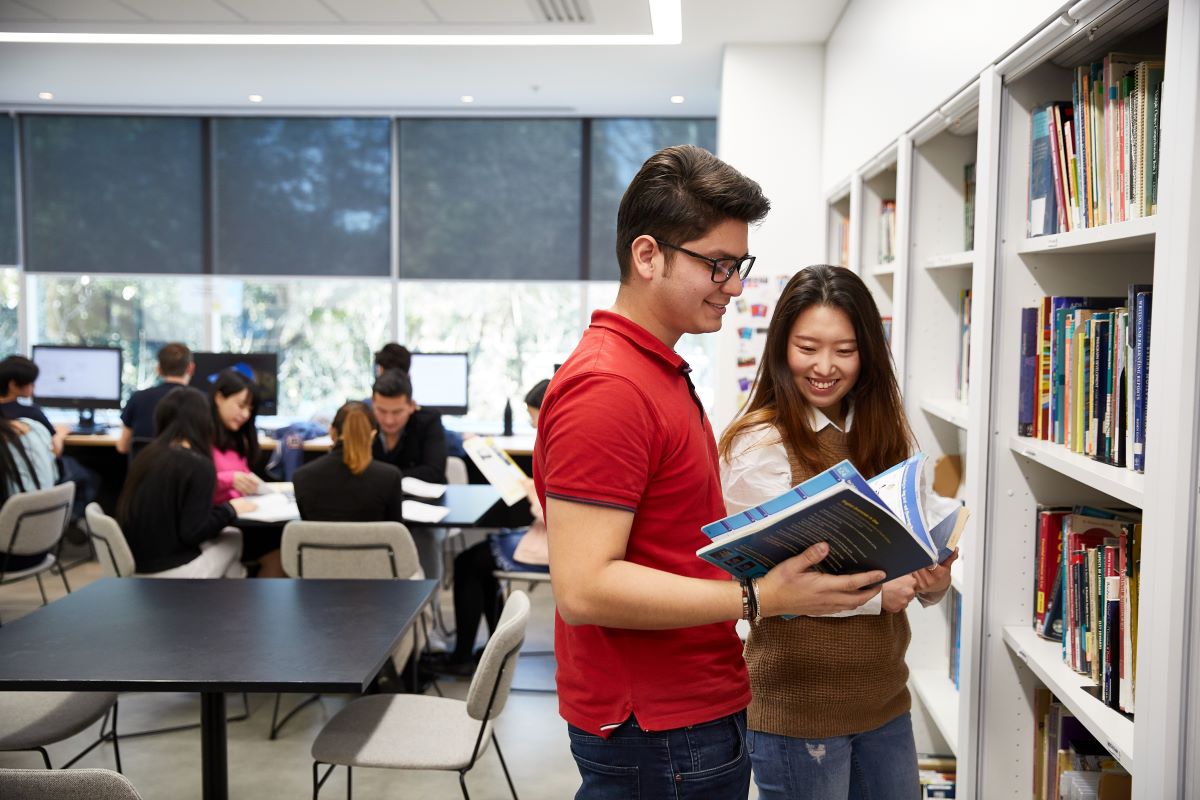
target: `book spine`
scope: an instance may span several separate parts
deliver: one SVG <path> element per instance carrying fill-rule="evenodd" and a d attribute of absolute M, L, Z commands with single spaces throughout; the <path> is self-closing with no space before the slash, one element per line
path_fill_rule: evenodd
<path fill-rule="evenodd" d="M 1145 434 L 1148 388 L 1148 376 L 1150 341 L 1150 321 L 1152 310 L 1152 295 L 1149 291 L 1137 294 L 1134 351 L 1134 442 L 1132 460 L 1134 469 L 1141 473 L 1145 468 Z"/>
<path fill-rule="evenodd" d="M 1036 108 L 1031 117 L 1031 143 L 1029 180 L 1027 237 L 1035 237 L 1055 232 L 1057 216 L 1056 210 L 1051 157 L 1050 124 L 1051 105 Z"/>
<path fill-rule="evenodd" d="M 1021 362 L 1019 386 L 1018 421 L 1018 434 L 1022 436 L 1034 436 L 1036 386 L 1037 366 L 1036 349 L 1038 308 L 1031 307 L 1021 309 Z"/>

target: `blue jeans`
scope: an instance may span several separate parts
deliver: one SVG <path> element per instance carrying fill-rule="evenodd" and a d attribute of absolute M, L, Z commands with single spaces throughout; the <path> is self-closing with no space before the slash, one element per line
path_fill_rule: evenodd
<path fill-rule="evenodd" d="M 913 800 L 921 795 L 910 712 L 906 712 L 879 728 L 859 734 L 821 739 L 802 739 L 754 731 L 747 732 L 747 743 L 753 765 L 754 778 L 762 800 L 805 798 L 809 800 Z"/>
<path fill-rule="evenodd" d="M 643 731 L 633 715 L 606 740 L 568 724 L 571 749 L 582 778 L 582 783 L 575 800 L 626 800 L 667 798 L 705 800 L 745 799 L 749 793 L 750 765 L 745 740 L 745 711 L 705 723 L 664 731 Z"/>

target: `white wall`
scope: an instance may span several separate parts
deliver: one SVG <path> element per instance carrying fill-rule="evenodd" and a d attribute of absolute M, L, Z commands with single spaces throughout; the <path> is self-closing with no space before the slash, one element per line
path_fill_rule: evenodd
<path fill-rule="evenodd" d="M 758 257 L 753 275 L 770 277 L 774 288 L 775 276 L 790 275 L 799 268 L 822 260 L 824 226 L 823 197 L 818 182 L 821 166 L 821 97 L 824 48 L 812 45 L 728 45 L 724 52 L 718 131 L 719 157 L 760 183 L 773 208 L 764 222 L 750 233 L 750 252 Z M 744 371 L 736 370 L 738 314 L 729 313 L 720 335 L 717 353 L 715 408 L 712 420 L 717 436 L 734 416 L 738 394 L 736 377 Z M 779 293 L 773 288 L 768 294 L 773 298 Z"/>
<path fill-rule="evenodd" d="M 1054 0 L 851 0 L 827 43 L 824 77 L 823 155 L 820 186 L 828 192 L 855 169 L 946 100 L 1021 39 L 1041 27 L 1041 23 L 1073 4 Z"/>

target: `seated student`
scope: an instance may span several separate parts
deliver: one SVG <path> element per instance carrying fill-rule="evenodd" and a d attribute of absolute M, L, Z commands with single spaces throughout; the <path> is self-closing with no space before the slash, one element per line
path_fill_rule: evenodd
<path fill-rule="evenodd" d="M 402 521 L 401 510 L 402 503 L 401 474 L 394 466 L 373 460 L 372 444 L 377 432 L 377 424 L 369 407 L 360 401 L 346 402 L 337 412 L 330 429 L 333 446 L 329 453 L 298 469 L 293 478 L 294 492 L 301 516 L 305 520 L 362 522 L 385 521 Z"/>
<path fill-rule="evenodd" d="M 0 506 L 12 495 L 51 487 L 57 482 L 58 471 L 51 445 L 51 436 L 41 425 L 33 424 L 27 420 L 10 420 L 0 416 Z M 0 552 L 0 573 L 17 571 L 36 566 L 44 559 L 45 553 L 25 555 L 16 555 Z"/>
<path fill-rule="evenodd" d="M 372 388 L 372 407 L 378 424 L 379 434 L 373 443 L 373 454 L 376 459 L 400 468 L 401 474 L 434 483 L 445 484 L 446 442 L 440 414 L 431 410 L 420 408 L 412 399 L 412 387 L 408 374 L 396 370 L 385 370 L 376 380 Z"/>
<path fill-rule="evenodd" d="M 120 414 L 124 427 L 115 449 L 121 454 L 129 453 L 134 439 L 148 440 L 154 436 L 154 414 L 158 403 L 166 394 L 179 385 L 188 385 L 195 368 L 190 349 L 183 343 L 168 343 L 157 352 L 157 371 L 162 380 L 156 385 L 134 392 Z"/>
<path fill-rule="evenodd" d="M 377 379 L 385 371 L 393 369 L 406 373 L 410 372 L 411 362 L 411 352 L 405 347 L 395 342 L 391 342 L 386 344 L 374 354 L 374 374 Z"/>
<path fill-rule="evenodd" d="M 258 436 L 255 424 L 258 402 L 257 388 L 253 382 L 235 370 L 227 369 L 219 374 L 210 392 L 211 412 L 214 429 L 212 457 L 217 474 L 213 503 L 218 504 L 234 498 L 258 493 L 262 481 L 251 471 L 259 456 Z"/>
<path fill-rule="evenodd" d="M 489 632 L 496 628 L 502 609 L 499 584 L 493 574 L 496 570 L 532 572 L 549 572 L 548 539 L 543 513 L 534 491 L 532 480 L 527 480 L 526 489 L 534 519 L 533 524 L 523 531 L 502 531 L 460 553 L 454 560 L 454 604 L 457 635 L 454 650 L 449 655 L 428 657 L 423 666 L 444 674 L 469 676 L 475 668 L 474 645 L 481 618 L 486 620 Z M 526 394 L 525 402 L 530 419 L 535 428 L 549 380 L 542 380 Z"/>
<path fill-rule="evenodd" d="M 214 427 L 208 399 L 199 390 L 179 386 L 161 400 L 155 412 L 156 436 L 133 463 L 118 502 L 117 517 L 133 554 L 138 572 L 163 577 L 209 578 L 214 577 L 240 577 L 245 574 L 240 562 L 242 537 L 237 530 L 224 530 L 238 514 L 255 509 L 254 502 L 239 497 L 216 505 L 212 503 L 217 474 L 212 460 Z"/>
<path fill-rule="evenodd" d="M 40 370 L 32 360 L 22 356 L 12 355 L 0 361 L 0 415 L 7 419 L 30 419 L 41 425 L 50 435 L 53 454 L 60 458 L 61 468 L 60 481 L 74 481 L 76 485 L 75 495 L 72 508 L 72 522 L 77 523 L 81 520 L 87 504 L 94 500 L 99 493 L 101 478 L 95 470 L 86 467 L 73 458 L 62 455 L 66 436 L 71 426 L 52 424 L 41 408 L 32 401 Z M 67 532 L 81 530 L 77 526 Z"/>

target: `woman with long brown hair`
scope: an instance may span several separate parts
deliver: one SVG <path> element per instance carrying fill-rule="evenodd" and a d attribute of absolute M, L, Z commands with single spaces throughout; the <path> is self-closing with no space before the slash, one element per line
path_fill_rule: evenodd
<path fill-rule="evenodd" d="M 334 444 L 330 452 L 297 470 L 293 478 L 296 499 L 302 519 L 325 521 L 402 521 L 401 510 L 402 505 L 401 472 L 397 467 L 372 459 L 372 445 L 379 429 L 370 407 L 359 401 L 346 402 L 336 413 L 329 432 Z"/>
<path fill-rule="evenodd" d="M 748 713 L 748 745 L 761 798 L 803 797 L 831 800 L 865 797 L 917 798 L 919 789 L 904 656 L 911 636 L 904 610 L 915 596 L 927 605 L 939 601 L 949 586 L 951 557 L 944 564 L 886 582 L 882 591 L 858 609 L 824 617 L 765 618 L 752 624 L 745 650 L 753 697 Z M 868 478 L 910 456 L 915 448 L 875 302 L 862 280 L 845 268 L 818 265 L 797 272 L 784 289 L 768 331 L 763 357 L 749 403 L 720 438 L 722 487 L 730 514 L 759 504 L 847 458 Z"/>

